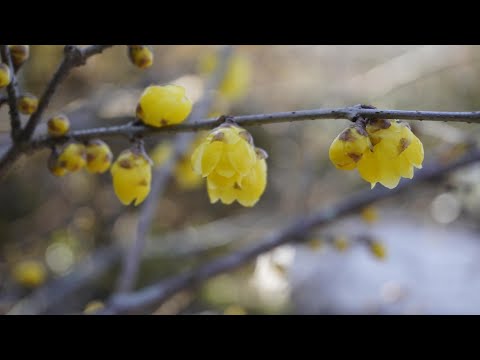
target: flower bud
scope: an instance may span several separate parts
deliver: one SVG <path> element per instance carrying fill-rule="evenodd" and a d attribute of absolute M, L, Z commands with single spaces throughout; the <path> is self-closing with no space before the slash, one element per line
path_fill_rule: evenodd
<path fill-rule="evenodd" d="M 87 162 L 86 167 L 88 172 L 93 173 L 103 173 L 107 171 L 110 167 L 113 159 L 113 155 L 109 147 L 106 143 L 101 140 L 96 139 L 89 142 L 86 146 L 86 160 Z"/>
<path fill-rule="evenodd" d="M 48 130 L 48 134 L 53 137 L 60 137 L 64 135 L 68 132 L 70 127 L 70 123 L 68 117 L 62 114 L 56 116 L 49 119 L 47 123 Z"/>
<path fill-rule="evenodd" d="M 146 45 L 128 45 L 128 54 L 129 58 L 134 65 L 142 69 L 145 69 L 149 67 L 153 64 L 154 55 L 150 47 Z"/>
<path fill-rule="evenodd" d="M 21 96 L 18 99 L 17 105 L 19 110 L 22 114 L 29 115 L 33 114 L 37 109 L 38 107 L 38 99 L 36 96 L 29 94 L 25 94 Z"/>

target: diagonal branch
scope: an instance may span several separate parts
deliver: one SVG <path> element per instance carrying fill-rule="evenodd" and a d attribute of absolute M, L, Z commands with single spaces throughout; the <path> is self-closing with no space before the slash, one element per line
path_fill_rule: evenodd
<path fill-rule="evenodd" d="M 375 202 L 398 194 L 421 182 L 435 179 L 460 168 L 480 161 L 480 150 L 476 149 L 457 160 L 446 165 L 432 164 L 426 167 L 417 174 L 413 180 L 401 182 L 395 189 L 378 188 L 374 190 L 362 191 L 335 205 L 317 211 L 268 236 L 255 244 L 237 252 L 218 259 L 198 268 L 164 280 L 154 285 L 145 288 L 135 293 L 117 295 L 100 314 L 110 314 L 135 313 L 153 306 L 158 306 L 164 302 L 171 296 L 179 291 L 198 285 L 219 274 L 233 270 L 252 260 L 261 254 L 287 243 L 297 241 L 302 241 L 313 228 L 325 225 L 340 218 L 356 212 L 368 205 Z"/>
<path fill-rule="evenodd" d="M 89 57 L 102 52 L 113 45 L 91 45 L 83 49 L 77 47 L 72 45 L 67 45 L 65 48 L 65 56 L 46 88 L 41 98 L 36 112 L 32 114 L 28 122 L 23 131 L 19 132 L 18 137 L 18 142 L 11 145 L 9 149 L 0 156 L 0 180 L 5 176 L 10 168 L 21 155 L 32 150 L 32 143 L 30 140 L 40 120 L 43 113 L 47 107 L 51 99 L 62 80 L 67 76 L 71 69 L 85 64 Z M 47 141 L 43 147 L 50 146 Z"/>
<path fill-rule="evenodd" d="M 11 130 L 11 137 L 14 142 L 17 141 L 19 134 L 21 130 L 21 122 L 19 113 L 17 105 L 18 89 L 18 85 L 15 71 L 13 65 L 8 45 L 0 45 L 0 53 L 2 62 L 6 64 L 10 68 L 11 78 L 11 82 L 7 87 L 7 91 L 8 97 L 5 98 L 5 101 L 8 102 L 10 110 L 9 112 L 10 116 Z M 3 102 L 1 98 L 0 100 L 0 107 Z"/>
<path fill-rule="evenodd" d="M 172 155 L 165 164 L 154 173 L 151 187 L 151 191 L 142 208 L 139 217 L 136 239 L 127 251 L 124 260 L 123 269 L 119 280 L 118 291 L 119 293 L 131 291 L 135 284 L 137 277 L 141 256 L 145 246 L 146 236 L 151 226 L 158 202 L 166 187 L 176 164 L 180 158 L 184 155 L 193 139 L 192 134 L 182 134 L 176 139 Z M 209 80 L 205 87 L 204 95 L 194 108 L 187 122 L 197 122 L 201 119 L 207 116 L 213 102 L 215 89 L 216 90 L 223 79 L 226 68 L 226 64 L 231 54 L 231 46 L 226 46 L 220 51 L 219 58 L 219 65 L 217 69 Z"/>
<path fill-rule="evenodd" d="M 39 101 L 38 107 L 35 113 L 32 114 L 24 130 L 21 135 L 21 140 L 29 140 L 33 134 L 42 116 L 50 101 L 62 80 L 68 75 L 73 68 L 84 65 L 89 57 L 102 52 L 113 45 L 92 45 L 85 48 L 81 49 L 74 45 L 66 45 L 64 49 L 64 57 L 45 90 Z"/>

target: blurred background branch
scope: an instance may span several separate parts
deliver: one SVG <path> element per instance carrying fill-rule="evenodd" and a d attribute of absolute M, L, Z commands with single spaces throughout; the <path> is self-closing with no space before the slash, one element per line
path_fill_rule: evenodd
<path fill-rule="evenodd" d="M 446 165 L 430 164 L 423 169 L 410 181 L 402 181 L 395 189 L 377 188 L 371 191 L 364 191 L 348 197 L 343 201 L 337 204 L 315 212 L 308 216 L 303 217 L 288 226 L 273 233 L 249 247 L 182 274 L 163 280 L 157 284 L 153 285 L 131 294 L 120 294 L 114 297 L 104 310 L 98 313 L 107 315 L 111 314 L 134 313 L 153 306 L 159 306 L 170 297 L 178 292 L 200 284 L 216 275 L 233 270 L 262 254 L 287 243 L 302 241 L 313 228 L 325 225 L 360 210 L 366 206 L 378 201 L 398 194 L 410 188 L 417 183 L 435 179 L 467 165 L 480 161 L 480 151 L 475 149 L 456 161 Z"/>

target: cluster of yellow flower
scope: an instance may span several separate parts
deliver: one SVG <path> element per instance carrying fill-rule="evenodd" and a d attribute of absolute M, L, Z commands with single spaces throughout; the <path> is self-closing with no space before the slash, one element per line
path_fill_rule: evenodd
<path fill-rule="evenodd" d="M 204 136 L 198 138 L 187 153 L 175 166 L 174 174 L 178 185 L 184 189 L 192 189 L 202 183 L 202 179 L 206 176 L 208 193 L 212 203 L 220 200 L 226 204 L 230 204 L 236 200 L 244 206 L 253 206 L 264 192 L 266 185 L 267 171 L 265 151 L 254 147 L 252 137 L 248 132 L 233 124 L 226 124 L 214 130 L 204 139 Z M 146 88 L 140 97 L 136 110 L 136 117 L 147 126 L 160 127 L 182 123 L 191 114 L 192 104 L 183 87 L 171 84 L 164 86 L 153 85 Z M 125 150 L 114 163 L 111 170 L 116 195 L 122 203 L 127 205 L 135 200 L 134 205 L 139 205 L 148 195 L 150 188 L 152 162 L 143 149 Z M 236 54 L 228 65 L 225 77 L 218 92 L 225 98 L 234 101 L 244 95 L 249 79 L 250 70 L 248 60 Z M 129 57 L 134 64 L 141 68 L 149 67 L 154 59 L 149 47 L 137 45 L 129 45 Z M 152 152 L 153 164 L 160 167 L 170 156 L 172 148 L 170 143 L 161 143 Z M 217 58 L 209 53 L 201 62 L 201 72 L 212 73 L 217 65 Z M 202 170 L 203 163 L 214 167 Z M 196 164 L 196 159 L 200 157 L 205 158 Z M 206 146 L 211 143 L 215 143 L 212 147 Z M 204 150 L 208 148 L 205 155 Z"/>
<path fill-rule="evenodd" d="M 255 205 L 265 190 L 267 179 L 267 167 L 266 163 L 267 153 L 262 149 L 255 147 L 251 134 L 234 123 L 227 122 L 212 131 L 196 149 L 192 156 L 192 164 L 193 170 L 207 180 L 207 189 L 211 203 L 215 203 L 219 200 L 225 204 L 231 204 L 236 200 L 243 206 L 250 207 Z"/>
<path fill-rule="evenodd" d="M 337 136 L 331 145 L 329 151 L 329 156 L 332 162 L 338 169 L 351 170 L 358 168 L 360 176 L 371 184 L 372 189 L 378 182 L 390 189 L 397 187 L 401 177 L 413 179 L 413 167 L 421 168 L 424 157 L 423 145 L 413 133 L 408 124 L 400 121 L 376 120 L 368 120 L 366 124 L 358 123 L 350 126 Z"/>
<path fill-rule="evenodd" d="M 236 201 L 246 207 L 254 206 L 265 191 L 267 180 L 267 152 L 255 146 L 251 134 L 233 122 L 228 120 L 207 135 L 198 138 L 184 157 L 175 166 L 174 174 L 179 186 L 185 189 L 196 188 L 205 177 L 208 194 L 212 204 L 221 201 L 225 204 L 231 204 Z M 413 167 L 421 168 L 424 156 L 422 143 L 412 132 L 408 124 L 399 121 L 377 120 L 363 120 L 351 125 L 335 138 L 329 150 L 330 159 L 338 169 L 351 170 L 358 168 L 360 175 L 374 187 L 378 182 L 389 188 L 396 188 L 401 177 L 413 178 Z M 143 143 L 137 141 L 133 147 L 122 152 L 110 168 L 115 192 L 122 204 L 128 205 L 132 203 L 136 206 L 143 202 L 150 192 L 153 164 L 160 167 L 170 157 L 172 150 L 171 143 L 161 143 L 152 152 L 153 162 L 144 150 Z M 172 84 L 163 86 L 151 85 L 144 90 L 137 104 L 136 115 L 139 121 L 148 126 L 160 127 L 182 123 L 192 112 L 192 103 L 182 86 Z M 60 151 L 53 151 L 49 161 L 49 169 L 58 177 L 85 167 L 92 173 L 103 173 L 109 169 L 112 161 L 112 155 L 108 145 L 98 139 L 84 144 L 70 142 Z M 236 54 L 228 64 L 226 74 L 219 91 L 223 98 L 233 100 L 243 96 L 246 90 L 250 72 L 249 63 L 246 59 Z M 128 55 L 133 64 L 144 70 L 153 64 L 153 53 L 148 45 L 128 45 Z M 69 129 L 68 119 L 62 114 L 49 120 L 48 130 L 51 137 L 65 136 Z M 218 65 L 218 58 L 210 53 L 200 61 L 200 71 L 211 74 Z M 31 113 L 33 106 L 29 106 L 33 101 L 27 95 L 22 111 Z"/>
<path fill-rule="evenodd" d="M 70 142 L 63 147 L 60 151 L 53 150 L 48 161 L 48 169 L 56 176 L 64 176 L 69 173 L 76 172 L 84 168 L 90 173 L 95 174 L 100 174 L 106 172 L 110 167 L 113 156 L 109 147 L 106 143 L 98 139 L 89 141 L 85 144 L 74 142 Z"/>
<path fill-rule="evenodd" d="M 17 71 L 29 57 L 29 45 L 9 45 L 10 54 L 14 71 Z M 37 110 L 38 106 L 38 98 L 31 94 L 26 93 L 19 96 L 17 100 L 17 106 L 20 113 L 27 115 L 31 115 Z M 0 89 L 7 86 L 11 83 L 12 75 L 10 67 L 6 64 L 0 62 Z"/>

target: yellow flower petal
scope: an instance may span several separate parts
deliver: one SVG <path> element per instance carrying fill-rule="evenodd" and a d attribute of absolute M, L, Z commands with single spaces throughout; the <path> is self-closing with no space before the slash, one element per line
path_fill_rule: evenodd
<path fill-rule="evenodd" d="M 256 156 L 255 152 L 253 148 L 250 144 L 243 140 L 241 140 L 235 144 L 227 147 L 227 156 L 231 164 L 236 172 L 243 176 L 249 173 L 256 161 Z"/>
<path fill-rule="evenodd" d="M 376 154 L 373 151 L 367 150 L 363 155 L 362 159 L 358 163 L 358 170 L 361 177 L 366 181 L 371 183 L 372 189 L 380 179 L 380 169 Z"/>
<path fill-rule="evenodd" d="M 225 144 L 220 141 L 213 141 L 205 147 L 202 155 L 201 162 L 201 173 L 203 177 L 207 176 L 217 167 L 218 167 L 222 157 Z"/>

